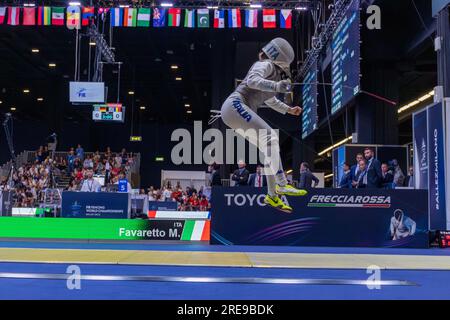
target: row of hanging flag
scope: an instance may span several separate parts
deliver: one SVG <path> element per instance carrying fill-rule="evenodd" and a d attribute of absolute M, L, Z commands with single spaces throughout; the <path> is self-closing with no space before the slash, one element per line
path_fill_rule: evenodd
<path fill-rule="evenodd" d="M 206 9 L 154 8 L 122 8 L 96 8 L 100 19 L 105 19 L 108 12 L 110 13 L 110 24 L 114 27 L 176 27 L 183 26 L 187 28 L 233 28 L 240 28 L 244 26 L 250 28 L 258 28 L 259 9 L 215 9 L 212 16 L 213 20 L 211 25 L 210 10 Z M 6 20 L 8 25 L 14 26 L 19 25 L 30 26 L 35 25 L 48 26 L 46 25 L 62 26 L 66 25 L 70 29 L 79 29 L 83 26 L 88 26 L 94 19 L 96 9 L 92 7 L 71 6 L 67 7 L 53 7 L 41 6 L 39 7 L 0 7 L 0 25 Z M 262 27 L 268 29 L 277 28 L 277 15 L 279 28 L 292 29 L 292 10 L 288 9 L 277 10 L 273 9 L 262 9 Z M 184 15 L 184 24 L 180 21 Z M 24 16 L 20 19 L 22 11 Z"/>

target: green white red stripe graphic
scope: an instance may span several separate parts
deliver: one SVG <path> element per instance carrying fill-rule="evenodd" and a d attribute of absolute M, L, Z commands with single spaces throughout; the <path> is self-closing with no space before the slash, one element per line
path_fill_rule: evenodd
<path fill-rule="evenodd" d="M 390 208 L 391 205 L 389 203 L 385 204 L 350 204 L 330 203 L 310 203 L 309 202 L 308 207 L 317 207 L 322 208 L 339 207 L 358 208 Z"/>
<path fill-rule="evenodd" d="M 182 241 L 210 241 L 210 221 L 208 220 L 198 221 L 200 220 L 186 220 L 184 225 L 183 232 L 181 238 Z"/>

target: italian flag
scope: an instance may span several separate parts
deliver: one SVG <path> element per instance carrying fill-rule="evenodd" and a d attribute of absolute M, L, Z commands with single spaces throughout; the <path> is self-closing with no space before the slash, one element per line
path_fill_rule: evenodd
<path fill-rule="evenodd" d="M 38 6 L 38 25 L 51 25 L 51 7 L 44 7 L 40 6 L 39 8 Z"/>
<path fill-rule="evenodd" d="M 10 25 L 14 26 L 19 25 L 20 8 L 18 7 L 8 7 L 8 19 L 7 24 Z"/>
<path fill-rule="evenodd" d="M 181 241 L 210 241 L 210 220 L 187 220 L 186 219 L 181 238 Z"/>
<path fill-rule="evenodd" d="M 149 27 L 150 25 L 151 9 L 149 8 L 139 8 L 137 18 L 137 26 L 140 27 Z"/>
<path fill-rule="evenodd" d="M 276 10 L 274 9 L 263 9 L 263 28 L 276 28 Z"/>
<path fill-rule="evenodd" d="M 61 26 L 65 25 L 64 24 L 64 8 L 62 7 L 53 7 L 52 10 L 52 25 Z"/>
<path fill-rule="evenodd" d="M 175 27 L 176 27 L 180 26 L 181 20 L 181 9 L 177 8 L 171 8 L 169 9 L 168 18 L 168 26 Z"/>
<path fill-rule="evenodd" d="M 125 8 L 124 13 L 124 21 L 123 25 L 127 27 L 136 27 L 137 21 L 137 9 L 133 8 Z"/>

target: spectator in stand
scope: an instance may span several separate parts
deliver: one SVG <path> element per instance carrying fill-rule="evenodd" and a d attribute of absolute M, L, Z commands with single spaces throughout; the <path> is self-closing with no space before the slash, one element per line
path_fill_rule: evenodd
<path fill-rule="evenodd" d="M 45 159 L 49 157 L 50 157 L 50 153 L 47 145 L 46 144 L 43 148 L 43 150 L 42 154 L 44 158 Z"/>
<path fill-rule="evenodd" d="M 84 150 L 80 144 L 78 144 L 76 151 L 75 149 L 76 155 L 76 157 L 81 160 L 84 160 Z"/>
<path fill-rule="evenodd" d="M 111 148 L 109 147 L 107 147 L 105 152 L 105 156 L 106 158 L 110 158 L 112 155 Z"/>
<path fill-rule="evenodd" d="M 89 155 L 87 155 L 87 156 L 83 162 L 83 168 L 93 168 L 94 166 L 94 164 L 91 156 Z"/>
<path fill-rule="evenodd" d="M 110 179 L 116 177 L 119 173 L 121 171 L 121 167 L 120 164 L 115 163 L 111 171 L 111 175 Z"/>
<path fill-rule="evenodd" d="M 109 159 L 109 158 L 106 159 L 102 161 L 104 161 L 105 175 L 105 183 L 109 183 L 110 179 L 111 165 Z"/>
<path fill-rule="evenodd" d="M 310 170 L 309 164 L 307 162 L 303 162 L 301 165 L 300 170 L 300 176 L 299 189 L 307 189 L 312 187 L 315 188 L 319 182 L 319 180 Z"/>
<path fill-rule="evenodd" d="M 362 153 L 358 153 L 356 156 L 356 164 L 351 167 L 350 170 L 350 176 L 353 182 L 358 180 L 356 178 L 359 172 L 359 165 L 360 161 L 364 160 L 364 156 Z"/>
<path fill-rule="evenodd" d="M 119 192 L 131 193 L 132 192 L 132 188 L 131 185 L 126 178 L 126 175 L 124 171 L 120 171 L 115 183 L 116 184 L 119 186 L 118 191 Z"/>
<path fill-rule="evenodd" d="M 249 172 L 246 168 L 246 164 L 243 160 L 239 160 L 238 163 L 238 169 L 234 171 L 234 172 L 232 176 L 232 180 L 235 181 L 235 186 L 244 186 L 248 185 Z"/>
<path fill-rule="evenodd" d="M 36 162 L 38 163 L 42 163 L 46 158 L 46 156 L 44 154 L 44 150 L 43 146 L 40 146 L 36 153 Z"/>
<path fill-rule="evenodd" d="M 356 188 L 367 188 L 368 179 L 367 172 L 367 167 L 366 162 L 365 160 L 361 160 L 359 163 L 359 167 L 358 172 L 355 178 L 356 180 L 352 182 L 353 187 Z"/>
<path fill-rule="evenodd" d="M 149 188 L 147 193 L 149 198 L 149 201 L 156 201 L 156 191 L 153 186 L 149 186 L 151 187 Z"/>
<path fill-rule="evenodd" d="M 85 178 L 82 182 L 80 191 L 83 192 L 100 192 L 101 188 L 101 187 L 100 183 L 96 180 L 93 179 L 93 168 L 87 168 L 85 172 Z"/>
<path fill-rule="evenodd" d="M 182 194 L 183 194 L 181 186 L 178 185 L 180 184 L 176 184 L 180 187 L 175 187 L 174 190 L 171 195 L 171 198 L 178 202 L 180 202 L 182 198 Z"/>
<path fill-rule="evenodd" d="M 127 164 L 128 160 L 128 156 L 126 152 L 126 150 L 127 149 L 123 148 L 120 154 L 121 160 L 121 165 L 123 165 L 123 166 Z"/>
<path fill-rule="evenodd" d="M 382 174 L 381 183 L 382 187 L 386 188 L 390 188 L 394 180 L 394 176 L 392 174 L 389 170 L 389 167 L 387 163 L 382 163 L 381 168 Z"/>
<path fill-rule="evenodd" d="M 120 154 L 116 154 L 114 158 L 114 163 L 117 165 L 122 166 L 122 156 L 121 158 Z"/>
<path fill-rule="evenodd" d="M 73 172 L 74 170 L 75 161 L 75 157 L 73 148 L 71 148 L 67 157 L 67 162 L 69 174 Z"/>
<path fill-rule="evenodd" d="M 189 203 L 191 211 L 197 211 L 199 210 L 200 202 L 196 192 L 195 191 L 189 199 Z"/>
<path fill-rule="evenodd" d="M 406 177 L 404 186 L 406 187 L 415 188 L 414 177 L 414 170 L 413 166 L 410 166 L 408 172 L 407 177 Z"/>
<path fill-rule="evenodd" d="M 199 210 L 201 211 L 205 211 L 209 210 L 210 204 L 209 206 L 209 202 L 205 195 L 202 195 L 199 203 Z"/>
<path fill-rule="evenodd" d="M 263 169 L 261 165 L 259 165 L 256 167 L 256 171 L 255 173 L 250 175 L 249 180 L 249 185 L 253 187 L 257 187 L 260 188 L 266 186 L 267 186 L 267 181 L 265 176 L 263 175 L 262 170 Z"/>
<path fill-rule="evenodd" d="M 381 173 L 381 162 L 377 159 L 374 156 L 374 152 L 372 148 L 368 147 L 364 149 L 364 156 L 367 162 L 366 168 L 367 172 L 367 188 L 379 188 L 381 185 L 382 174 Z"/>
<path fill-rule="evenodd" d="M 95 172 L 95 173 L 100 175 L 104 173 L 105 171 L 105 167 L 101 159 L 99 158 L 95 160 L 94 168 Z"/>
<path fill-rule="evenodd" d="M 173 201 L 172 196 L 171 198 L 172 192 L 172 190 L 170 184 L 169 184 L 164 188 L 163 194 L 162 194 L 165 202 L 166 201 Z"/>
<path fill-rule="evenodd" d="M 343 175 L 340 182 L 339 183 L 339 188 L 352 188 L 352 182 L 351 171 L 349 163 L 345 162 L 343 165 Z"/>
<path fill-rule="evenodd" d="M 396 186 L 402 186 L 404 185 L 405 177 L 403 172 L 399 165 L 397 160 L 393 158 L 392 162 L 391 162 L 394 169 L 393 176 L 393 182 L 395 185 Z"/>

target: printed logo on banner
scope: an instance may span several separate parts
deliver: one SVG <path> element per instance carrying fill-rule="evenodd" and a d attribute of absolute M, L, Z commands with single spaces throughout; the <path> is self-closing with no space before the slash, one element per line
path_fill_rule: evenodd
<path fill-rule="evenodd" d="M 446 230 L 446 224 L 445 182 L 444 135 L 445 137 L 443 119 L 443 103 L 437 103 L 427 108 L 428 116 L 428 157 L 429 171 L 428 176 L 429 198 L 430 224 L 430 230 Z"/>
<path fill-rule="evenodd" d="M 309 200 L 308 207 L 314 207 L 329 208 L 340 207 L 363 208 L 391 208 L 391 196 L 374 196 L 366 195 L 362 196 L 346 195 L 313 195 Z"/>

